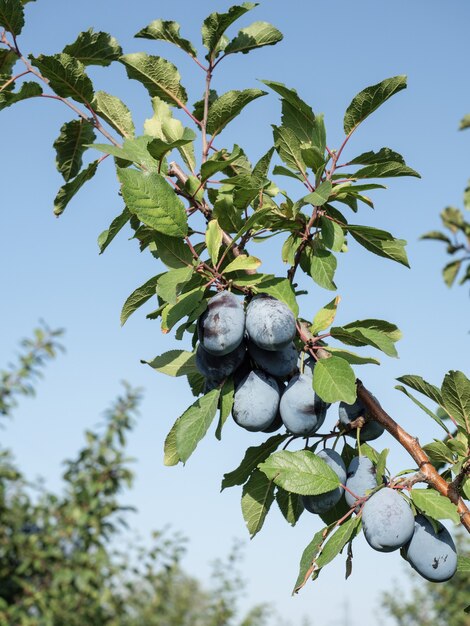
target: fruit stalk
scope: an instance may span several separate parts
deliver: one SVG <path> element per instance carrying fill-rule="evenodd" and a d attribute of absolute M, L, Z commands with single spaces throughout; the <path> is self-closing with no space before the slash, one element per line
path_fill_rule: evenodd
<path fill-rule="evenodd" d="M 371 394 L 364 386 L 362 382 L 358 379 L 356 382 L 357 386 L 357 393 L 358 397 L 366 407 L 372 419 L 383 425 L 386 430 L 404 447 L 417 464 L 419 469 L 423 475 L 423 482 L 427 483 L 441 494 L 450 499 L 457 507 L 461 522 L 465 529 L 470 533 L 470 511 L 451 483 L 442 478 L 432 464 L 429 458 L 420 445 L 418 439 L 412 436 L 408 433 L 389 415 L 383 410 Z"/>

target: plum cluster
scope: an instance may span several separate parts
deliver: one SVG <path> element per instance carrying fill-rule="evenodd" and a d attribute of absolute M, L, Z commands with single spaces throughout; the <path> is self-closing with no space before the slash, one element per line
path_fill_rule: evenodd
<path fill-rule="evenodd" d="M 305 359 L 299 371 L 299 351 L 295 345 L 296 321 L 292 312 L 284 303 L 269 295 L 261 294 L 251 299 L 245 308 L 244 303 L 231 292 L 223 291 L 210 298 L 206 311 L 198 320 L 199 344 L 196 351 L 196 366 L 206 379 L 206 392 L 221 385 L 227 377 L 234 376 L 235 388 L 232 416 L 235 422 L 248 431 L 274 432 L 283 426 L 294 436 L 308 437 L 314 434 L 324 422 L 329 406 L 313 391 L 312 380 L 315 362 L 312 358 Z M 340 486 L 326 493 L 301 497 L 304 507 L 309 513 L 325 515 L 339 504 L 343 497 L 347 507 L 361 514 L 365 539 L 374 550 L 387 553 L 401 548 L 401 554 L 417 572 L 430 581 L 441 582 L 452 578 L 458 565 L 455 546 L 449 532 L 439 523 L 432 523 L 423 515 L 414 516 L 408 501 L 395 489 L 387 485 L 385 477 L 377 482 L 376 467 L 367 456 L 354 456 L 347 469 L 340 454 L 333 449 L 325 448 L 315 454 L 338 475 Z M 358 439 L 361 443 L 376 439 L 385 431 L 382 425 L 368 418 L 365 407 L 359 399 L 353 404 L 340 403 L 338 424 L 342 432 Z"/>
<path fill-rule="evenodd" d="M 323 424 L 328 406 L 312 389 L 313 364 L 307 362 L 302 373 L 298 370 L 299 354 L 294 342 L 296 331 L 295 317 L 286 304 L 271 296 L 264 294 L 257 295 L 247 304 L 246 313 L 242 303 L 234 294 L 226 291 L 217 294 L 209 300 L 207 309 L 198 321 L 199 345 L 196 352 L 196 364 L 199 370 L 206 378 L 206 390 L 219 386 L 227 376 L 234 375 L 235 391 L 232 415 L 237 424 L 249 431 L 273 432 L 284 425 L 292 435 L 307 436 L 312 434 Z"/>

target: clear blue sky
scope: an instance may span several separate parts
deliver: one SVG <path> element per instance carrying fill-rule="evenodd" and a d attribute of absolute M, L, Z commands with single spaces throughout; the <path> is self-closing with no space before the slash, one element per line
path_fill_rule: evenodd
<path fill-rule="evenodd" d="M 135 314 L 122 330 L 119 324 L 120 306 L 132 290 L 159 271 L 156 261 L 140 253 L 123 232 L 102 257 L 98 255 L 96 237 L 122 209 L 111 161 L 105 162 L 94 180 L 86 186 L 58 221 L 52 216 L 52 200 L 62 181 L 54 167 L 52 143 L 70 112 L 56 101 L 29 101 L 0 113 L 2 211 L 0 215 L 0 278 L 3 305 L 0 310 L 1 361 L 12 359 L 19 338 L 28 334 L 41 316 L 52 326 L 65 326 L 67 354 L 51 365 L 34 401 L 23 401 L 14 421 L 2 433 L 4 445 L 13 447 L 22 468 L 29 476 L 44 475 L 52 489 L 58 486 L 62 460 L 81 446 L 83 429 L 95 425 L 125 379 L 146 389 L 141 418 L 131 438 L 130 453 L 136 458 L 137 486 L 125 499 L 140 509 L 130 522 L 142 535 L 168 524 L 190 537 L 190 551 L 185 563 L 190 572 L 206 578 L 211 560 L 227 553 L 234 537 L 246 537 L 237 490 L 219 494 L 221 475 L 237 466 L 245 448 L 259 439 L 228 422 L 222 444 L 209 435 L 185 467 L 163 468 L 162 447 L 166 431 L 193 399 L 183 382 L 156 374 L 138 362 L 177 347 L 188 347 L 160 334 L 158 323 L 145 320 L 144 310 Z M 330 148 L 340 144 L 344 110 L 356 92 L 389 76 L 407 73 L 410 85 L 362 125 L 350 143 L 348 156 L 387 145 L 404 155 L 409 165 L 422 173 L 422 179 L 392 179 L 388 190 L 375 192 L 376 210 L 360 209 L 360 223 L 384 228 L 409 241 L 410 270 L 371 255 L 354 244 L 341 259 L 336 281 L 342 300 L 339 323 L 372 316 L 396 322 L 403 332 L 399 360 L 383 358 L 382 367 L 367 366 L 357 372 L 391 414 L 424 443 L 439 434 L 393 387 L 396 376 L 414 372 L 438 384 L 448 369 L 468 370 L 468 288 L 447 290 L 439 275 L 446 256 L 439 245 L 417 241 L 420 233 L 439 227 L 438 212 L 448 204 L 460 206 L 469 171 L 470 137 L 457 131 L 459 119 L 470 110 L 468 35 L 470 7 L 464 0 L 446 3 L 435 0 L 398 0 L 390 4 L 367 0 L 326 3 L 292 0 L 288 3 L 268 0 L 240 21 L 241 26 L 256 20 L 270 21 L 283 31 L 286 39 L 278 46 L 225 60 L 214 83 L 218 91 L 259 86 L 258 78 L 277 80 L 296 88 L 317 112 L 325 112 Z M 247 546 L 245 564 L 248 587 L 247 604 L 267 600 L 296 625 L 303 614 L 326 626 L 342 623 L 342 600 L 350 602 L 350 626 L 386 624 L 376 613 L 380 590 L 390 589 L 405 569 L 399 555 L 372 552 L 361 538 L 356 544 L 353 576 L 346 582 L 341 558 L 295 598 L 289 597 L 301 552 L 320 524 L 306 513 L 295 530 L 287 526 L 274 506 L 262 532 Z M 203 76 L 191 61 L 168 45 L 132 39 L 133 34 L 158 17 L 180 21 L 183 35 L 200 45 L 199 24 L 210 11 L 227 9 L 230 3 L 180 0 L 173 2 L 83 0 L 79 3 L 40 0 L 27 6 L 28 22 L 20 41 L 26 52 L 56 53 L 88 27 L 112 32 L 127 52 L 146 51 L 168 57 L 178 65 L 192 102 L 201 97 Z M 280 108 L 276 95 L 255 101 L 226 132 L 226 146 L 238 141 L 254 162 L 271 144 L 270 124 L 279 122 Z M 91 68 L 96 87 L 118 95 L 131 107 L 138 129 L 151 113 L 150 101 L 143 87 L 125 80 L 125 70 L 117 64 L 110 69 Z M 309 316 L 331 299 L 331 294 L 314 286 L 301 308 Z M 392 448 L 390 467 L 395 472 L 412 464 L 387 434 L 380 442 Z M 280 270 L 276 249 L 269 251 L 264 269 Z"/>

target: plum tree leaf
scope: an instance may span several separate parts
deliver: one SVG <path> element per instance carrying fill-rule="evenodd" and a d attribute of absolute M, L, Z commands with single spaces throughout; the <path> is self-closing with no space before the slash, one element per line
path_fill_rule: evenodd
<path fill-rule="evenodd" d="M 216 431 L 215 435 L 218 440 L 221 440 L 222 429 L 232 410 L 234 398 L 234 382 L 232 377 L 228 377 L 224 383 L 221 390 L 220 403 L 220 413 L 219 420 Z"/>
<path fill-rule="evenodd" d="M 274 453 L 257 467 L 278 485 L 288 491 L 301 495 L 316 495 L 330 491 L 338 487 L 340 483 L 337 475 L 323 460 L 307 450 L 301 450 L 293 452 L 287 450 Z"/>
<path fill-rule="evenodd" d="M 373 163 L 358 170 L 354 173 L 354 177 L 359 179 L 370 178 L 385 178 L 411 176 L 421 178 L 420 174 L 403 163 L 399 162 L 388 161 L 388 162 Z"/>
<path fill-rule="evenodd" d="M 322 246 L 320 243 L 311 241 L 303 251 L 300 258 L 300 266 L 304 272 L 311 276 L 314 281 L 320 286 L 329 290 L 336 290 L 336 285 L 333 280 L 337 265 L 337 260 L 334 254 Z"/>
<path fill-rule="evenodd" d="M 168 236 L 158 232 L 153 235 L 153 240 L 155 244 L 158 256 L 167 267 L 174 269 L 192 266 L 193 260 L 192 254 L 187 244 L 180 238 Z"/>
<path fill-rule="evenodd" d="M 295 526 L 297 522 L 304 510 L 304 506 L 302 501 L 302 497 L 297 494 L 291 493 L 277 486 L 276 499 L 277 503 L 282 514 L 286 520 L 291 526 Z"/>
<path fill-rule="evenodd" d="M 394 238 L 392 234 L 383 230 L 365 226 L 358 226 L 348 224 L 347 229 L 355 240 L 366 249 L 377 255 L 397 262 L 409 268 L 409 264 L 405 249 L 406 241 Z"/>
<path fill-rule="evenodd" d="M 363 356 L 346 350 L 342 348 L 338 348 L 329 346 L 325 346 L 325 350 L 330 353 L 334 356 L 337 356 L 345 360 L 352 365 L 373 364 L 380 365 L 380 360 L 370 357 Z"/>
<path fill-rule="evenodd" d="M 368 87 L 363 90 L 354 97 L 347 109 L 344 118 L 344 130 L 346 134 L 352 133 L 359 124 L 391 97 L 406 87 L 406 76 L 400 75 L 383 80 L 377 84 Z"/>
<path fill-rule="evenodd" d="M 405 394 L 409 398 L 418 406 L 430 417 L 444 429 L 449 434 L 449 430 L 445 424 L 438 415 L 437 415 L 427 407 L 423 404 L 416 398 L 404 387 L 398 384 L 395 388 Z"/>
<path fill-rule="evenodd" d="M 182 462 L 185 463 L 194 451 L 200 440 L 204 437 L 216 414 L 220 393 L 220 389 L 215 389 L 200 398 L 184 412 L 177 422 L 176 431 L 176 447 L 177 453 Z"/>
<path fill-rule="evenodd" d="M 302 176 L 301 180 L 306 177 L 306 165 L 302 156 L 301 143 L 292 129 L 284 127 L 273 126 L 273 132 L 274 144 L 279 156 L 286 166 L 295 172 L 299 172 Z M 279 173 L 279 165 L 277 170 Z"/>
<path fill-rule="evenodd" d="M 444 408 L 466 432 L 470 434 L 470 381 L 463 372 L 457 371 L 449 371 L 446 375 L 443 382 L 441 391 L 443 400 Z"/>
<path fill-rule="evenodd" d="M 272 480 L 268 479 L 264 473 L 256 469 L 243 487 L 241 505 L 243 516 L 252 539 L 261 529 L 267 514 L 274 500 L 274 492 L 275 486 Z"/>
<path fill-rule="evenodd" d="M 323 215 L 320 220 L 321 226 L 322 241 L 325 247 L 335 252 L 340 252 L 343 248 L 345 242 L 345 238 L 343 228 L 333 220 L 328 219 Z"/>
<path fill-rule="evenodd" d="M 207 132 L 214 136 L 219 134 L 225 127 L 232 120 L 241 112 L 244 107 L 254 100 L 267 94 L 268 93 L 258 89 L 252 89 L 241 90 L 232 90 L 225 93 L 212 102 L 208 110 L 207 127 Z"/>
<path fill-rule="evenodd" d="M 197 51 L 191 42 L 180 35 L 180 25 L 174 21 L 167 21 L 160 19 L 158 19 L 153 21 L 147 26 L 139 31 L 135 36 L 137 38 L 143 38 L 153 40 L 160 40 L 172 43 L 193 57 L 197 57 Z"/>
<path fill-rule="evenodd" d="M 65 53 L 48 56 L 41 54 L 37 57 L 30 55 L 30 59 L 33 65 L 38 68 L 42 75 L 49 80 L 49 84 L 56 94 L 64 98 L 71 98 L 79 102 L 86 104 L 90 104 L 93 100 L 94 94 L 92 82 L 85 72 L 85 66 L 78 60 Z"/>
<path fill-rule="evenodd" d="M 446 264 L 442 270 L 442 273 L 445 284 L 449 287 L 453 285 L 460 269 L 462 265 L 462 259 L 457 259 Z"/>
<path fill-rule="evenodd" d="M 411 498 L 416 507 L 426 514 L 435 519 L 449 519 L 458 524 L 460 522 L 460 518 L 457 507 L 449 499 L 433 489 L 411 489 Z"/>
<path fill-rule="evenodd" d="M 202 40 L 203 44 L 209 51 L 206 57 L 209 60 L 216 57 L 221 48 L 225 47 L 221 41 L 222 37 L 229 26 L 243 15 L 257 6 L 257 3 L 245 2 L 241 5 L 237 5 L 230 7 L 226 13 L 221 13 L 213 12 L 204 20 L 202 28 Z"/>
<path fill-rule="evenodd" d="M 132 292 L 126 300 L 122 308 L 120 317 L 121 325 L 124 325 L 127 320 L 135 311 L 152 297 L 156 295 L 157 282 L 163 274 L 158 274 L 147 281 Z"/>
<path fill-rule="evenodd" d="M 181 77 L 176 67 L 168 61 L 160 57 L 149 55 L 145 53 L 133 53 L 121 56 L 120 61 L 124 64 L 129 78 L 139 81 L 147 90 L 152 97 L 159 97 L 168 104 L 175 105 L 179 107 L 187 102 L 187 93 L 180 81 Z"/>
<path fill-rule="evenodd" d="M 156 357 L 151 361 L 141 361 L 157 371 L 174 377 L 187 376 L 198 372 L 195 362 L 195 353 L 183 350 L 171 350 L 161 355 Z"/>
<path fill-rule="evenodd" d="M 24 11 L 23 6 L 20 0 L 0 0 L 0 26 L 4 27 L 6 31 L 10 32 L 15 36 L 20 34 L 24 25 Z"/>
<path fill-rule="evenodd" d="M 171 304 L 176 304 L 179 295 L 184 287 L 191 279 L 193 274 L 193 270 L 192 266 L 183 266 L 185 267 L 170 270 L 160 275 L 157 284 L 157 295 L 163 300 Z"/>
<path fill-rule="evenodd" d="M 315 191 L 303 197 L 303 201 L 310 204 L 314 206 L 323 206 L 328 200 L 331 194 L 332 190 L 332 184 L 328 179 L 319 184 Z"/>
<path fill-rule="evenodd" d="M 105 32 L 94 32 L 93 27 L 85 31 L 80 33 L 75 41 L 64 48 L 63 52 L 79 60 L 85 65 L 91 65 L 108 66 L 114 61 L 118 60 L 122 53 L 122 49 L 115 38 Z"/>
<path fill-rule="evenodd" d="M 304 120 L 302 125 L 306 128 L 313 129 L 315 121 L 315 115 L 310 106 L 301 99 L 295 89 L 287 87 L 282 83 L 268 80 L 262 80 L 261 82 L 280 95 L 282 99 L 290 104 L 293 109 L 297 110 Z M 307 132 L 307 138 L 311 137 L 310 132 Z"/>
<path fill-rule="evenodd" d="M 88 122 L 82 119 L 76 119 L 65 123 L 61 128 L 59 137 L 55 141 L 53 145 L 56 151 L 56 160 L 57 168 L 66 182 L 78 174 L 82 166 L 82 157 L 89 144 L 93 143 L 96 137 L 92 125 Z"/>
<path fill-rule="evenodd" d="M 338 305 L 341 299 L 340 295 L 336 297 L 321 309 L 317 313 L 314 318 L 312 325 L 310 326 L 310 330 L 314 335 L 319 333 L 320 331 L 328 328 L 333 322 L 335 318 Z"/>
<path fill-rule="evenodd" d="M 128 161 L 147 171 L 158 169 L 158 162 L 150 153 L 148 148 L 151 138 L 146 136 L 141 136 L 131 139 L 124 139 L 122 146 L 116 146 L 112 144 L 106 144 L 94 143 L 91 147 L 103 153 L 112 155 L 118 159 Z"/>
<path fill-rule="evenodd" d="M 296 317 L 299 315 L 299 310 L 294 291 L 290 281 L 286 278 L 275 277 L 270 275 L 265 275 L 265 278 L 255 284 L 252 289 L 254 293 L 265 293 L 272 296 L 285 303 L 289 307 Z"/>
<path fill-rule="evenodd" d="M 118 172 L 123 197 L 129 210 L 146 225 L 166 235 L 178 237 L 183 237 L 187 235 L 187 218 L 184 205 L 164 177 L 155 172 L 149 174 L 136 170 L 119 168 Z"/>
<path fill-rule="evenodd" d="M 305 584 L 311 572 L 312 565 L 326 537 L 332 529 L 324 528 L 316 533 L 311 541 L 304 550 L 299 565 L 299 573 L 292 593 L 297 593 Z"/>
<path fill-rule="evenodd" d="M 268 45 L 274 45 L 282 40 L 283 36 L 281 32 L 271 24 L 266 22 L 258 21 L 245 28 L 241 29 L 236 37 L 229 42 L 224 51 L 225 55 L 239 52 L 246 54 L 252 50 L 258 48 Z"/>
<path fill-rule="evenodd" d="M 367 319 L 369 320 L 358 320 L 345 325 L 342 327 L 332 327 L 330 330 L 331 335 L 337 339 L 348 345 L 359 346 L 370 345 L 382 351 L 389 356 L 396 357 L 397 353 L 394 343 L 401 338 L 401 333 L 395 325 L 383 320 Z"/>
<path fill-rule="evenodd" d="M 461 555 L 458 556 L 457 567 L 457 571 L 469 574 L 470 572 L 470 557 Z"/>
<path fill-rule="evenodd" d="M 165 439 L 164 446 L 164 466 L 173 466 L 178 464 L 181 460 L 178 453 L 177 449 L 176 438 L 176 433 L 179 417 L 174 424 L 172 428 Z"/>
<path fill-rule="evenodd" d="M 74 178 L 60 188 L 54 200 L 54 214 L 57 216 L 61 215 L 70 201 L 85 183 L 93 178 L 98 168 L 98 161 L 93 161 Z"/>
<path fill-rule="evenodd" d="M 416 375 L 404 375 L 396 379 L 400 382 L 414 390 L 417 391 L 432 400 L 438 405 L 443 406 L 443 401 L 441 392 L 439 388 L 426 381 L 421 377 Z"/>
<path fill-rule="evenodd" d="M 223 269 L 223 273 L 226 274 L 241 270 L 254 270 L 258 268 L 261 264 L 261 260 L 255 257 L 246 255 L 240 255 L 231 262 Z"/>
<path fill-rule="evenodd" d="M 316 575 L 318 575 L 319 570 L 331 562 L 343 549 L 348 542 L 359 532 L 361 525 L 361 517 L 353 517 L 342 524 L 334 533 L 322 548 L 320 554 L 316 560 Z"/>
<path fill-rule="evenodd" d="M 127 106 L 117 97 L 109 94 L 103 91 L 97 91 L 92 102 L 92 106 L 97 113 L 115 130 L 123 137 L 131 139 L 135 136 L 135 129 L 131 114 Z"/>
<path fill-rule="evenodd" d="M 220 249 L 222 242 L 223 232 L 216 218 L 209 221 L 206 229 L 206 233 L 205 237 L 207 249 L 213 265 L 216 266 L 218 258 Z"/>
<path fill-rule="evenodd" d="M 34 97 L 40 96 L 43 92 L 41 87 L 38 83 L 31 81 L 22 83 L 20 90 L 15 92 L 5 89 L 0 92 L 0 111 L 18 102 Z"/>
<path fill-rule="evenodd" d="M 370 151 L 361 154 L 349 161 L 348 165 L 371 165 L 381 163 L 393 162 L 405 164 L 403 156 L 387 147 L 383 147 L 378 152 Z"/>
<path fill-rule="evenodd" d="M 448 463 L 452 464 L 454 461 L 453 455 L 451 450 L 447 447 L 443 441 L 439 440 L 434 440 L 434 442 L 423 446 L 423 450 L 428 454 L 433 463 Z"/>
<path fill-rule="evenodd" d="M 111 223 L 108 229 L 102 231 L 98 238 L 98 245 L 100 250 L 100 254 L 102 254 L 115 237 L 130 219 L 131 215 L 127 208 L 124 208 L 123 212 L 115 218 Z"/>
<path fill-rule="evenodd" d="M 263 443 L 257 446 L 251 446 L 246 450 L 245 455 L 240 464 L 236 469 L 231 472 L 224 474 L 221 486 L 221 490 L 238 485 L 242 485 L 247 481 L 249 477 L 259 464 L 267 459 L 279 446 L 283 442 L 288 438 L 288 434 L 278 434 L 271 437 Z"/>
<path fill-rule="evenodd" d="M 198 310 L 204 297 L 205 287 L 197 287 L 181 294 L 177 299 L 176 304 L 169 304 L 162 310 L 162 332 L 166 333 L 170 331 L 174 326 L 178 322 L 184 317 L 189 317 L 194 311 Z"/>
<path fill-rule="evenodd" d="M 331 356 L 331 357 L 317 361 L 315 365 L 313 379 L 313 387 L 316 393 L 326 402 L 344 401 L 348 404 L 353 404 L 356 399 L 356 387 L 355 382 L 356 378 L 353 370 L 348 362 L 344 359 L 338 356 Z"/>

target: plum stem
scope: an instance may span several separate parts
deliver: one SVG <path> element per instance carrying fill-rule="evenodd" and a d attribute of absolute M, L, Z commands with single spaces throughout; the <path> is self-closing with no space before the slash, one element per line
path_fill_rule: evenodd
<path fill-rule="evenodd" d="M 357 388 L 357 395 L 368 411 L 372 419 L 376 421 L 386 429 L 410 455 L 416 463 L 423 476 L 423 480 L 442 495 L 450 499 L 456 505 L 463 526 L 470 534 L 470 511 L 460 496 L 454 484 L 446 481 L 437 471 L 416 438 L 413 437 L 400 426 L 391 416 L 387 414 L 374 398 L 372 394 L 365 388 L 362 382 L 358 379 L 356 382 Z"/>

